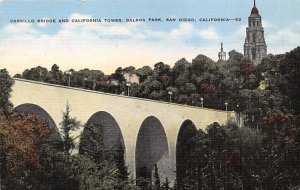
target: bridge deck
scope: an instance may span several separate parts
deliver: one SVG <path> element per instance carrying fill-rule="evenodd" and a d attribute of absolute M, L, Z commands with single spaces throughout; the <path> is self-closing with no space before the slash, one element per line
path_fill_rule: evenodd
<path fill-rule="evenodd" d="M 173 103 L 164 101 L 161 101 L 143 98 L 131 96 L 122 95 L 110 93 L 100 92 L 102 91 L 89 90 L 81 88 L 72 87 L 55 84 L 43 82 L 36 81 L 18 78 L 13 78 L 14 80 L 19 81 L 44 85 L 51 86 L 59 88 L 63 88 L 68 89 L 85 92 L 92 93 L 94 93 L 109 96 L 114 96 L 122 98 L 139 100 L 156 103 L 163 104 L 172 105 L 177 106 L 190 108 L 197 109 L 211 110 L 211 111 L 227 113 L 226 112 L 225 110 L 221 110 L 209 108 L 193 106 L 184 104 Z"/>

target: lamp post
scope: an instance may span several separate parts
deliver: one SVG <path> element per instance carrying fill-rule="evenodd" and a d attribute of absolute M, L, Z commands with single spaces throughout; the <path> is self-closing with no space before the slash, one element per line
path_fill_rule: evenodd
<path fill-rule="evenodd" d="M 70 88 L 70 78 L 72 74 L 73 73 L 69 70 L 64 73 L 68 76 L 68 85 Z"/>
<path fill-rule="evenodd" d="M 130 91 L 131 83 L 126 83 L 126 84 L 128 91 L 128 96 L 130 96 Z"/>
<path fill-rule="evenodd" d="M 239 104 L 237 104 L 236 108 L 237 106 L 237 121 L 239 128 L 240 126 L 240 117 L 239 108 Z"/>
<path fill-rule="evenodd" d="M 201 102 L 201 106 L 203 109 L 203 103 L 204 99 L 202 97 L 200 98 Z"/>
<path fill-rule="evenodd" d="M 225 102 L 226 112 L 227 122 L 229 118 L 228 113 L 229 115 L 228 110 L 228 102 Z"/>
<path fill-rule="evenodd" d="M 169 100 L 171 104 L 172 101 L 172 94 L 173 94 L 170 90 L 168 93 L 169 95 Z"/>

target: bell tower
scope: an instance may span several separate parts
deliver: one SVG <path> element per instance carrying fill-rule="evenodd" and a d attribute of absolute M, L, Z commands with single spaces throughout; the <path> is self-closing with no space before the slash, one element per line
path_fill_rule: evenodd
<path fill-rule="evenodd" d="M 221 50 L 218 54 L 219 61 L 220 60 L 226 60 L 226 52 L 223 51 L 223 44 L 221 41 Z"/>
<path fill-rule="evenodd" d="M 247 57 L 255 63 L 257 64 L 261 59 L 267 55 L 267 46 L 265 42 L 264 33 L 264 29 L 262 26 L 262 22 L 261 17 L 257 8 L 256 7 L 256 1 L 254 0 L 254 6 L 251 11 L 251 15 L 248 18 L 248 26 L 246 29 L 246 37 L 244 45 L 244 56 Z"/>

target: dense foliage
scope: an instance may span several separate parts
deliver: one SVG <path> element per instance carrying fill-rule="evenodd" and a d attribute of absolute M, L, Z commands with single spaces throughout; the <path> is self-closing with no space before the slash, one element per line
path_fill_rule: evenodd
<path fill-rule="evenodd" d="M 275 55 L 270 54 L 262 60 L 260 64 L 255 65 L 241 54 L 233 50 L 229 52 L 229 59 L 225 61 L 221 61 L 215 62 L 209 58 L 203 55 L 199 55 L 190 62 L 183 58 L 176 62 L 172 68 L 168 65 L 161 62 L 155 64 L 153 69 L 147 66 L 137 69 L 131 66 L 124 68 L 119 67 L 112 75 L 104 75 L 103 71 L 85 69 L 77 71 L 70 69 L 72 75 L 70 76 L 71 86 L 111 93 L 126 94 L 128 89 L 126 85 L 126 81 L 123 75 L 125 73 L 135 74 L 140 77 L 140 84 L 135 83 L 130 86 L 130 95 L 143 98 L 147 98 L 162 101 L 170 101 L 170 97 L 169 92 L 172 92 L 171 101 L 177 103 L 198 106 L 202 106 L 201 97 L 205 108 L 206 107 L 225 110 L 225 102 L 228 102 L 228 110 L 234 110 L 242 114 L 245 122 L 252 127 L 257 127 L 264 117 L 273 112 L 285 114 L 287 113 L 300 114 L 299 86 L 300 68 L 300 47 L 299 47 L 285 54 Z M 22 74 L 17 74 L 15 77 L 64 85 L 68 85 L 69 75 L 64 74 L 57 65 L 53 65 L 50 71 L 45 68 L 39 66 L 35 68 L 25 70 Z"/>
<path fill-rule="evenodd" d="M 51 133 L 51 132 L 47 125 L 38 121 L 36 115 L 25 115 L 17 113 L 13 113 L 9 119 L 0 114 L 0 144 L 1 184 L 3 189 L 37 189 L 38 185 L 38 180 L 34 177 L 41 172 L 41 167 L 42 167 L 38 161 L 39 157 L 37 151 L 38 145 L 47 139 Z"/>
<path fill-rule="evenodd" d="M 94 189 L 105 190 L 117 189 L 122 190 L 133 190 L 138 188 L 133 185 L 133 181 L 129 180 L 124 158 L 125 158 L 123 146 L 118 147 L 117 151 L 110 157 L 105 154 L 102 160 L 96 159 L 95 154 L 70 154 L 75 147 L 75 141 L 70 132 L 80 127 L 80 122 L 70 115 L 71 110 L 68 104 L 66 110 L 63 114 L 61 125 L 61 132 L 62 140 L 53 140 L 52 135 L 58 132 L 55 130 L 51 130 L 47 124 L 39 120 L 36 115 L 26 115 L 21 113 L 13 112 L 6 116 L 1 113 L 0 118 L 0 189 L 27 189 L 40 190 L 47 189 L 64 190 L 68 189 L 72 190 L 81 189 L 90 190 Z M 103 145 L 101 136 L 98 148 L 95 152 L 99 152 L 105 149 L 100 145 Z M 8 87 L 8 91 L 12 90 Z"/>
<path fill-rule="evenodd" d="M 2 189 L 53 189 L 57 190 L 62 189 L 68 189 L 72 190 L 81 189 L 93 189 L 106 190 L 117 189 L 124 190 L 137 189 L 129 179 L 127 169 L 124 158 L 124 150 L 120 149 L 111 157 L 106 156 L 105 159 L 97 159 L 91 154 L 75 154 L 71 155 L 70 151 L 73 147 L 69 140 L 72 139 L 70 135 L 65 135 L 69 137 L 59 142 L 55 142 L 49 141 L 51 134 L 57 131 L 52 130 L 44 123 L 39 121 L 35 115 L 26 115 L 18 113 L 14 113 L 8 118 L 1 115 L 0 120 L 0 136 L 1 142 L 0 147 L 1 179 L 0 184 Z M 70 111 L 67 105 L 67 109 L 63 116 L 62 126 L 70 121 Z M 103 147 L 98 147 L 99 151 L 103 150 Z M 72 123 L 78 123 L 74 118 Z"/>
<path fill-rule="evenodd" d="M 177 179 L 179 185 L 179 189 L 185 190 L 202 189 L 277 189 L 292 189 L 300 185 L 300 128 L 299 121 L 284 115 L 272 115 L 265 120 L 261 127 L 262 131 L 249 128 L 240 128 L 234 124 L 229 124 L 226 126 L 221 126 L 217 123 L 213 123 L 207 127 L 205 132 L 201 130 L 197 131 L 194 135 L 187 138 L 185 143 L 190 146 L 179 147 L 185 150 L 179 155 L 185 160 L 189 159 L 189 162 L 183 162 L 177 163 L 181 169 Z"/>
<path fill-rule="evenodd" d="M 300 76 L 300 47 L 285 54 L 275 55 L 269 55 L 256 65 L 234 50 L 229 53 L 229 60 L 216 62 L 203 55 L 199 55 L 190 62 L 183 58 L 176 62 L 172 68 L 168 65 L 161 62 L 155 64 L 153 69 L 147 66 L 137 69 L 133 67 L 119 68 L 112 75 L 105 75 L 102 71 L 85 69 L 77 71 L 70 69 L 71 75 L 66 75 L 55 63 L 50 71 L 42 67 L 28 69 L 15 77 L 63 85 L 68 85 L 70 79 L 71 86 L 110 93 L 127 94 L 128 87 L 123 73 L 137 74 L 140 78 L 140 84 L 135 83 L 130 86 L 130 95 L 162 101 L 171 101 L 177 103 L 198 106 L 202 106 L 202 99 L 204 107 L 226 110 L 225 103 L 228 110 L 236 110 L 238 117 L 237 124 L 229 122 L 226 126 L 221 126 L 217 123 L 210 124 L 205 131 L 192 128 L 187 128 L 178 143 L 177 177 L 175 187 L 180 190 L 191 189 L 292 189 L 300 185 L 300 98 L 299 94 Z M 69 134 L 80 126 L 78 121 L 70 115 L 70 106 L 66 107 L 61 124 L 61 131 L 62 140 L 55 143 L 47 141 L 53 132 L 34 115 L 25 115 L 12 112 L 13 106 L 9 99 L 13 81 L 6 70 L 2 69 L 0 73 L 0 155 L 1 177 L 0 186 L 4 189 L 121 189 L 138 189 L 129 178 L 124 158 L 124 148 L 121 142 L 115 151 L 107 151 L 104 145 L 101 126 L 84 126 L 93 132 L 89 139 L 82 139 L 83 145 L 86 141 L 90 148 L 79 149 L 79 154 L 72 154 L 72 150 L 76 148 L 75 139 Z M 160 179 L 159 168 L 155 164 L 150 179 L 140 179 L 139 186 L 143 189 L 171 189 L 168 179 Z"/>
<path fill-rule="evenodd" d="M 0 72 L 0 114 L 4 114 L 6 117 L 11 113 L 13 106 L 9 99 L 10 97 L 11 88 L 14 82 L 11 78 L 7 70 L 5 69 L 1 69 Z"/>

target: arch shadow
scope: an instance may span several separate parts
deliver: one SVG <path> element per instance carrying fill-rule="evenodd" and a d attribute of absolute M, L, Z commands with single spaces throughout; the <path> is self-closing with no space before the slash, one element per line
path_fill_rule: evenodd
<path fill-rule="evenodd" d="M 195 160 L 192 159 L 191 156 L 194 152 L 195 145 L 195 141 L 194 141 L 197 134 L 197 129 L 196 127 L 192 121 L 188 119 L 183 122 L 181 126 L 177 137 L 176 152 L 176 172 L 177 188 L 179 189 L 183 189 L 182 182 L 186 174 L 186 171 L 190 168 L 195 168 L 196 166 Z"/>
<path fill-rule="evenodd" d="M 52 129 L 56 131 L 51 135 L 49 140 L 52 141 L 61 141 L 61 139 L 56 123 L 47 111 L 41 107 L 35 104 L 27 103 L 19 105 L 18 106 L 14 108 L 14 111 L 26 114 L 35 114 L 40 122 L 44 122 Z"/>
<path fill-rule="evenodd" d="M 100 111 L 95 113 L 89 118 L 83 131 L 81 137 L 79 148 L 79 154 L 93 154 L 97 151 L 97 147 L 101 146 L 107 154 L 114 154 L 122 148 L 125 155 L 125 146 L 123 136 L 119 126 L 117 122 L 113 116 L 107 112 L 103 111 Z"/>
<path fill-rule="evenodd" d="M 136 145 L 135 157 L 136 167 L 136 179 L 142 178 L 147 179 L 151 179 L 151 172 L 153 168 L 154 164 L 156 164 L 165 156 L 169 156 L 168 143 L 165 131 L 161 123 L 157 118 L 153 116 L 148 116 L 143 122 L 139 130 Z"/>

